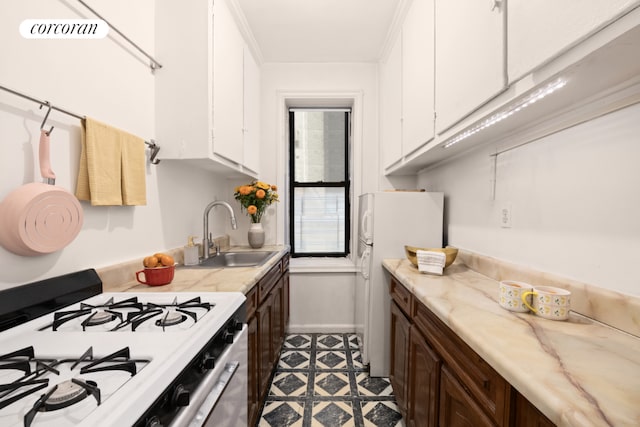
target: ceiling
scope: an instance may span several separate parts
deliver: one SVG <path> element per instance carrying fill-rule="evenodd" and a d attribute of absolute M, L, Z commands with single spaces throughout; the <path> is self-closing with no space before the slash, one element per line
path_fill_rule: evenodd
<path fill-rule="evenodd" d="M 256 41 L 264 62 L 374 62 L 379 59 L 389 31 L 393 23 L 400 0 L 236 0 Z"/>

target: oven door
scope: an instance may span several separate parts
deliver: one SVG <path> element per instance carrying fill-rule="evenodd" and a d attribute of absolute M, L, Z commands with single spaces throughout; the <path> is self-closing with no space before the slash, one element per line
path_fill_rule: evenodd
<path fill-rule="evenodd" d="M 247 324 L 235 335 L 233 344 L 229 345 L 216 361 L 215 367 L 207 375 L 196 390 L 191 393 L 189 405 L 183 409 L 182 413 L 172 422 L 171 426 L 208 427 L 247 427 L 248 402 L 247 383 L 248 379 L 247 342 Z"/>

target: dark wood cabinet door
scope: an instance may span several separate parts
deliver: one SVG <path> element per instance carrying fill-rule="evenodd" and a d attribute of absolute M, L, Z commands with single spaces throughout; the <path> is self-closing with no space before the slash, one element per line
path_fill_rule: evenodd
<path fill-rule="evenodd" d="M 494 427 L 495 425 L 453 375 L 449 371 L 445 366 L 441 371 L 440 405 L 439 410 L 439 427 Z"/>
<path fill-rule="evenodd" d="M 289 294 L 290 288 L 290 283 L 289 272 L 287 269 L 282 276 L 283 284 L 283 309 L 284 315 L 283 326 L 284 330 L 283 333 L 286 333 L 288 327 L 290 314 L 290 308 L 289 304 L 290 298 Z"/>
<path fill-rule="evenodd" d="M 526 399 L 520 393 L 516 393 L 515 414 L 515 421 L 513 425 L 517 427 L 555 427 L 555 424 L 551 421 Z"/>
<path fill-rule="evenodd" d="M 424 337 L 417 328 L 411 328 L 409 343 L 409 381 L 407 391 L 407 409 L 406 424 L 410 427 L 437 427 L 438 412 L 440 377 L 442 362 L 440 358 L 429 345 Z"/>
<path fill-rule="evenodd" d="M 257 419 L 260 403 L 260 384 L 258 376 L 259 370 L 258 345 L 258 319 L 254 316 L 249 319 L 247 332 L 248 334 L 248 409 L 249 425 L 254 426 Z"/>
<path fill-rule="evenodd" d="M 283 280 L 281 278 L 273 289 L 271 299 L 272 307 L 271 316 L 272 314 L 271 349 L 271 361 L 273 367 L 277 362 L 283 341 L 284 335 L 283 286 Z"/>
<path fill-rule="evenodd" d="M 399 407 L 404 417 L 407 413 L 407 398 L 406 391 L 408 376 L 408 358 L 410 323 L 403 313 L 394 301 L 391 302 L 391 339 L 390 346 L 391 350 L 389 378 Z"/>
<path fill-rule="evenodd" d="M 268 386 L 272 369 L 272 341 L 271 336 L 272 326 L 271 322 L 272 316 L 272 311 L 271 296 L 257 309 L 258 325 L 258 344 L 259 366 L 260 400 L 264 397 Z"/>

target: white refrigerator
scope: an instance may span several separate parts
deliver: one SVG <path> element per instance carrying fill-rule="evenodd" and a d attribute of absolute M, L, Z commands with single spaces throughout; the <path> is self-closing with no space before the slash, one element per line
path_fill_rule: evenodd
<path fill-rule="evenodd" d="M 439 192 L 398 192 L 367 193 L 359 196 L 358 243 L 358 265 L 361 271 L 357 275 L 355 291 L 355 316 L 356 332 L 359 337 L 362 360 L 365 365 L 369 363 L 370 375 L 376 377 L 387 377 L 389 373 L 390 353 L 390 300 L 387 281 L 382 264 L 382 259 L 405 258 L 404 245 L 420 247 L 442 247 L 443 235 L 443 214 L 444 194 Z"/>

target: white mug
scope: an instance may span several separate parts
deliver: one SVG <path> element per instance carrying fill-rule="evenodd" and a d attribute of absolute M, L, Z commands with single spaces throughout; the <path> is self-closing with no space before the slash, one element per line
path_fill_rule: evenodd
<path fill-rule="evenodd" d="M 548 286 L 536 286 L 532 291 L 524 292 L 521 297 L 523 303 L 529 308 L 538 316 L 548 319 L 555 320 L 568 320 L 570 308 L 571 292 L 564 289 Z M 529 295 L 533 296 L 531 306 L 526 299 Z"/>
<path fill-rule="evenodd" d="M 498 300 L 500 306 L 510 311 L 519 312 L 528 312 L 529 310 L 528 306 L 522 301 L 522 296 L 525 292 L 529 292 L 533 290 L 533 286 L 527 283 L 523 282 L 508 280 L 500 281 Z M 529 303 L 531 301 L 531 297 L 529 296 L 526 298 Z"/>

